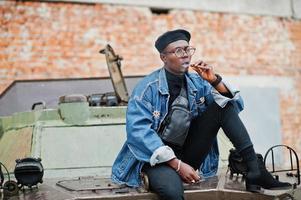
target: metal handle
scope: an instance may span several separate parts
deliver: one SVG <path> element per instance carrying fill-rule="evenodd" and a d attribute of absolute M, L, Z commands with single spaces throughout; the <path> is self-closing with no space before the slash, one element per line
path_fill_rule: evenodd
<path fill-rule="evenodd" d="M 40 102 L 37 102 L 32 105 L 31 110 L 34 110 L 37 105 L 42 105 L 43 107 L 41 108 L 46 109 L 46 103 L 43 101 Z"/>

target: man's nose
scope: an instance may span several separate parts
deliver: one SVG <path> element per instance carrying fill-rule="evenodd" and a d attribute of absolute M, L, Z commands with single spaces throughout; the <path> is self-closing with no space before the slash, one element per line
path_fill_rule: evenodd
<path fill-rule="evenodd" d="M 190 57 L 186 52 L 179 58 L 186 59 L 184 58 L 189 58 Z"/>

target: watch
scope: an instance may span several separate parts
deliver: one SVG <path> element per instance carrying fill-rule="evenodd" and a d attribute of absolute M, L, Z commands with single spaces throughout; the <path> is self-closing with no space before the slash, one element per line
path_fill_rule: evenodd
<path fill-rule="evenodd" d="M 215 87 L 222 81 L 222 77 L 218 74 L 215 74 L 216 78 L 216 80 L 210 84 L 213 85 L 211 86 Z"/>

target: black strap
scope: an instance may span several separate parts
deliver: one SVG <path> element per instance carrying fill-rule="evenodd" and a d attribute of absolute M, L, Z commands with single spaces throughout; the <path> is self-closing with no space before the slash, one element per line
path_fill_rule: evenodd
<path fill-rule="evenodd" d="M 4 181 L 4 175 L 3 175 L 1 163 L 0 164 L 0 187 L 1 187 Z"/>
<path fill-rule="evenodd" d="M 210 84 L 214 87 L 215 87 L 222 81 L 222 77 L 218 74 L 215 74 L 215 75 L 217 79 L 213 82 Z"/>
<path fill-rule="evenodd" d="M 181 90 L 179 95 L 180 95 L 185 98 L 187 98 L 187 91 L 185 87 L 185 82 L 183 79 Z"/>

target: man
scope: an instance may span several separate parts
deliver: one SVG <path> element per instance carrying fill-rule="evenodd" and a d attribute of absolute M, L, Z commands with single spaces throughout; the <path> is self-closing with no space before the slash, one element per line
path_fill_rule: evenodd
<path fill-rule="evenodd" d="M 240 153 L 247 165 L 248 171 L 246 182 L 246 190 L 258 193 L 261 187 L 270 189 L 290 186 L 290 184 L 278 182 L 264 169 L 259 169 L 256 155 L 248 133 L 238 115 L 243 108 L 243 103 L 238 91 L 232 90 L 230 86 L 223 82 L 220 75 L 215 74 L 212 67 L 201 61 L 190 65 L 191 58 L 196 48 L 189 46 L 190 36 L 188 31 L 181 29 L 166 32 L 157 39 L 155 46 L 160 53 L 160 57 L 164 64 L 163 68 L 157 70 L 140 81 L 133 91 L 128 104 L 126 123 L 127 139 L 115 161 L 112 170 L 112 178 L 114 182 L 134 187 L 138 187 L 141 183 L 140 172 L 145 172 L 149 179 L 151 190 L 159 195 L 161 199 L 184 199 L 183 182 L 190 183 L 200 181 L 199 169 L 203 177 L 209 177 L 216 173 L 218 165 L 218 152 L 216 140 L 216 135 L 220 127 Z M 198 73 L 188 73 L 189 66 Z"/>

